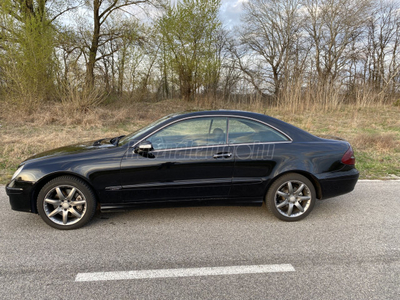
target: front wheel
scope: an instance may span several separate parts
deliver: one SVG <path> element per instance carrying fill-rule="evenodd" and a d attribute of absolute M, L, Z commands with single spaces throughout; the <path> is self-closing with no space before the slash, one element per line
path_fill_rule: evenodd
<path fill-rule="evenodd" d="M 86 183 L 79 179 L 71 176 L 62 176 L 49 181 L 41 190 L 38 196 L 37 203 L 38 212 L 42 219 L 49 225 L 55 228 L 64 230 L 80 228 L 91 220 L 96 210 L 96 201 L 95 196 L 91 188 Z"/>
<path fill-rule="evenodd" d="M 271 212 L 278 218 L 285 221 L 297 221 L 303 219 L 312 211 L 316 201 L 316 194 L 314 186 L 309 179 L 302 175 L 294 173 L 290 173 L 282 176 L 275 181 L 268 190 L 266 197 L 266 203 L 267 209 Z"/>

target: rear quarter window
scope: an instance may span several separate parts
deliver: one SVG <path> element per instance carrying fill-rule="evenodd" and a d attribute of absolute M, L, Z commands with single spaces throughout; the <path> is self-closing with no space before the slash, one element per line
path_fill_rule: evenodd
<path fill-rule="evenodd" d="M 288 141 L 289 139 L 284 135 L 278 131 L 264 124 L 251 120 L 239 118 L 229 118 L 228 133 L 228 142 L 231 144 L 252 143 L 275 142 Z"/>

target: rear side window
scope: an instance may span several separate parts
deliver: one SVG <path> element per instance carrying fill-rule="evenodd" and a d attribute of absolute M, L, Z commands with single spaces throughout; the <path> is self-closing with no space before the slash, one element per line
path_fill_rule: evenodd
<path fill-rule="evenodd" d="M 278 131 L 264 124 L 251 120 L 240 118 L 229 118 L 228 133 L 228 140 L 229 144 L 256 143 L 269 142 L 273 142 L 288 141 L 289 139 L 284 135 Z"/>

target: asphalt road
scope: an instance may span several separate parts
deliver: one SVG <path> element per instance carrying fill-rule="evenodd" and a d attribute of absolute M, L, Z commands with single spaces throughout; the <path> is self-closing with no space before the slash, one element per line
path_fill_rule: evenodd
<path fill-rule="evenodd" d="M 287 223 L 278 220 L 263 207 L 198 207 L 138 210 L 119 213 L 97 214 L 93 222 L 81 229 L 73 231 L 58 231 L 46 225 L 37 215 L 11 211 L 3 186 L 0 187 L 0 299 L 275 299 L 400 299 L 400 181 L 361 181 L 351 194 L 318 202 L 314 210 L 305 220 L 295 223 Z M 93 281 L 76 282 L 78 273 L 148 270 L 181 269 L 240 266 L 290 264 L 295 271 L 252 274 L 218 275 Z"/>

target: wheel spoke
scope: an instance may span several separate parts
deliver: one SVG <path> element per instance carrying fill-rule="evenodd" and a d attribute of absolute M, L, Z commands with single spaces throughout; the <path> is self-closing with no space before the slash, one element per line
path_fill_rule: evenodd
<path fill-rule="evenodd" d="M 67 224 L 68 218 L 68 210 L 63 210 L 62 216 L 63 218 L 63 223 L 64 225 Z"/>
<path fill-rule="evenodd" d="M 291 182 L 289 181 L 287 182 L 289 195 L 292 195 L 293 193 L 293 187 Z"/>
<path fill-rule="evenodd" d="M 299 195 L 303 190 L 305 186 L 305 184 L 301 184 L 301 186 L 296 190 L 295 195 Z"/>
<path fill-rule="evenodd" d="M 75 187 L 73 188 L 72 189 L 66 198 L 70 200 L 74 198 L 73 197 L 76 191 L 76 188 Z"/>
<path fill-rule="evenodd" d="M 78 212 L 73 208 L 71 208 L 70 211 L 75 217 L 80 218 L 81 218 L 81 214 Z"/>
<path fill-rule="evenodd" d="M 72 201 L 69 203 L 73 206 L 81 205 L 85 205 L 86 203 L 86 201 L 85 200 L 81 200 L 79 201 Z"/>
<path fill-rule="evenodd" d="M 280 208 L 281 208 L 287 205 L 288 204 L 288 200 L 286 200 L 275 207 Z"/>
<path fill-rule="evenodd" d="M 299 202 L 296 202 L 295 205 L 301 212 L 304 212 L 304 209 Z"/>
<path fill-rule="evenodd" d="M 57 214 L 61 211 L 60 207 L 57 207 L 57 208 L 52 211 L 52 212 L 48 214 L 48 217 L 52 217 Z"/>
<path fill-rule="evenodd" d="M 297 197 L 297 200 L 300 201 L 307 201 L 311 199 L 311 197 L 309 196 L 301 196 Z"/>
<path fill-rule="evenodd" d="M 58 206 L 61 205 L 61 201 L 59 200 L 55 200 L 46 198 L 45 201 L 45 202 L 54 206 Z"/>
<path fill-rule="evenodd" d="M 289 203 L 289 207 L 287 213 L 288 217 L 289 216 L 292 214 L 293 208 L 293 203 Z"/>
<path fill-rule="evenodd" d="M 288 197 L 288 194 L 281 191 L 277 191 L 277 193 L 278 195 L 283 197 L 286 198 Z"/>
<path fill-rule="evenodd" d="M 59 186 L 58 188 L 57 186 L 56 191 L 58 196 L 60 200 L 64 200 L 65 198 Z"/>

